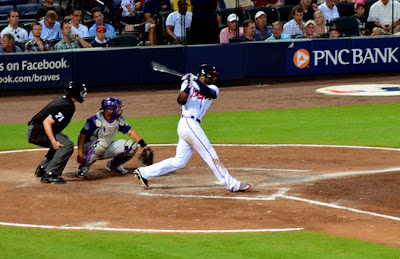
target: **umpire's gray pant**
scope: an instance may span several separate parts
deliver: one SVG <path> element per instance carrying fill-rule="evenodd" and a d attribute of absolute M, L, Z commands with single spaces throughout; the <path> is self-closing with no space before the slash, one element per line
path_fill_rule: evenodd
<path fill-rule="evenodd" d="M 52 149 L 51 147 L 45 157 L 46 159 L 42 159 L 40 165 L 45 167 L 45 172 L 51 172 L 57 175 L 61 176 L 64 169 L 69 159 L 73 153 L 74 149 L 74 145 L 72 141 L 70 141 L 67 135 L 61 132 L 54 135 L 57 141 L 64 145 L 64 146 L 57 150 Z M 29 139 L 33 126 L 34 125 L 29 125 L 27 129 L 27 137 L 29 141 Z"/>

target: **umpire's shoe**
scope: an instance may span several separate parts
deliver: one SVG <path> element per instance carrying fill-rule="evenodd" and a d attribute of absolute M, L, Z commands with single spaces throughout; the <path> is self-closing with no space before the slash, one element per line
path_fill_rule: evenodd
<path fill-rule="evenodd" d="M 40 182 L 43 183 L 49 183 L 60 184 L 64 184 L 65 182 L 65 181 L 62 177 L 55 174 L 51 172 L 46 172 L 42 177 Z"/>
<path fill-rule="evenodd" d="M 41 177 L 46 173 L 45 171 L 45 167 L 40 165 L 39 165 L 36 170 L 35 172 L 35 176 L 40 177 Z"/>
<path fill-rule="evenodd" d="M 136 169 L 133 173 L 138 179 L 141 183 L 144 188 L 146 189 L 150 189 L 149 185 L 148 184 L 148 180 L 142 177 L 142 175 L 140 173 L 139 169 Z"/>

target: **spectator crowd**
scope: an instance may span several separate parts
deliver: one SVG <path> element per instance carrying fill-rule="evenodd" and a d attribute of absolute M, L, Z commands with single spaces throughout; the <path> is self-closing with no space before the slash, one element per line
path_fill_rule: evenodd
<path fill-rule="evenodd" d="M 151 45 L 166 44 L 200 44 L 219 43 L 223 44 L 246 41 L 267 41 L 289 39 L 337 38 L 349 35 L 342 31 L 341 24 L 337 22 L 344 17 L 350 18 L 357 23 L 355 35 L 363 36 L 400 35 L 400 4 L 398 0 L 375 0 L 369 1 L 355 0 L 168 0 L 126 0 L 112 1 L 112 6 L 80 6 L 80 1 L 69 1 L 65 9 L 61 6 L 55 5 L 54 0 L 45 0 L 44 4 L 37 9 L 36 20 L 27 26 L 21 27 L 19 22 L 20 14 L 17 10 L 8 11 L 7 18 L 8 25 L 1 31 L 1 52 L 41 51 L 99 47 L 112 47 L 113 43 L 110 39 L 118 34 L 132 34 Z M 341 3 L 351 7 L 353 12 L 341 16 L 338 7 Z M 90 14 L 89 23 L 83 23 L 83 14 Z"/>

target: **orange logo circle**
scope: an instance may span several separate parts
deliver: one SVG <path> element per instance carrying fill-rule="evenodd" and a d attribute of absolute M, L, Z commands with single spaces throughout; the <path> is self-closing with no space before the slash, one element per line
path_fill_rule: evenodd
<path fill-rule="evenodd" d="M 300 49 L 296 51 L 293 57 L 293 62 L 296 67 L 300 69 L 302 69 L 308 66 L 310 61 L 310 56 L 309 52 L 305 49 Z"/>

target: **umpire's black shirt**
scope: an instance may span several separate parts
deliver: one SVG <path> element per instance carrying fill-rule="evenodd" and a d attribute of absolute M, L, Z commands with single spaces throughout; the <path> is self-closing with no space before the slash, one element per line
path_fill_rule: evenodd
<path fill-rule="evenodd" d="M 47 105 L 29 121 L 29 124 L 33 122 L 34 123 L 42 124 L 45 119 L 49 116 L 51 116 L 55 122 L 52 126 L 54 134 L 61 132 L 70 122 L 75 111 L 75 104 L 71 99 L 66 96 L 58 96 Z"/>

